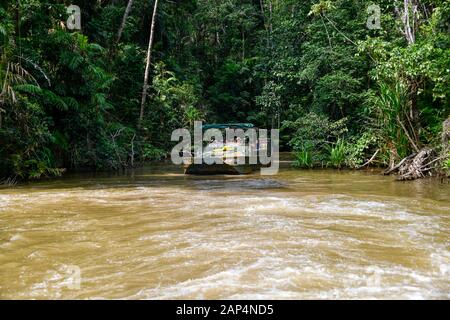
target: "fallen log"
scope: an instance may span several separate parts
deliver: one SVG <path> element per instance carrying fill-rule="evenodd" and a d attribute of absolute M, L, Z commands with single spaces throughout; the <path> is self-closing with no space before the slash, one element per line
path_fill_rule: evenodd
<path fill-rule="evenodd" d="M 430 148 L 424 148 L 417 153 L 414 157 L 403 163 L 400 167 L 398 171 L 399 172 L 399 176 L 398 180 L 413 180 L 417 179 L 422 178 L 432 169 L 430 167 L 429 170 L 424 170 L 431 161 L 431 159 L 434 155 L 434 151 Z"/>
<path fill-rule="evenodd" d="M 387 175 L 395 173 L 399 175 L 398 180 L 412 180 L 422 178 L 427 175 L 431 176 L 433 175 L 440 176 L 444 179 L 450 177 L 450 171 L 447 164 L 447 167 L 445 168 L 444 162 L 449 160 L 450 154 L 450 118 L 443 122 L 442 139 L 442 148 L 437 149 L 441 151 L 439 155 L 437 151 L 427 147 L 420 150 L 416 153 L 410 155 L 401 160 L 398 164 L 387 170 L 382 174 Z"/>
<path fill-rule="evenodd" d="M 433 149 L 429 148 L 422 148 L 418 153 L 414 153 L 404 158 L 396 165 L 392 168 L 382 173 L 385 175 L 396 173 L 399 175 L 398 180 L 413 180 L 425 177 L 427 175 L 432 175 L 431 171 L 435 169 L 435 167 L 431 165 L 438 163 L 441 157 L 436 157 L 436 154 Z"/>

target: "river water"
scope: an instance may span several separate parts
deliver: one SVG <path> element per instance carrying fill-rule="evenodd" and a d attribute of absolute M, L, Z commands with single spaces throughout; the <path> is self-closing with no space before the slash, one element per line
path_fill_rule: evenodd
<path fill-rule="evenodd" d="M 59 179 L 21 185 L 11 189 L 0 189 L 0 299 L 53 299 L 263 299 L 362 299 L 369 298 L 450 299 L 450 253 L 449 249 L 450 205 L 450 185 L 428 180 L 398 183 L 394 178 L 363 172 L 282 169 L 277 176 L 184 176 L 176 166 L 154 165 L 125 175 L 106 175 L 78 174 Z"/>

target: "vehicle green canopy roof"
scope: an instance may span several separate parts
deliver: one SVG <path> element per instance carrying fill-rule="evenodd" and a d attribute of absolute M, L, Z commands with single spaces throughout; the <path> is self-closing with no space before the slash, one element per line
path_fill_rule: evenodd
<path fill-rule="evenodd" d="M 253 128 L 254 126 L 253 124 L 249 123 L 231 123 L 227 124 L 206 124 L 202 126 L 203 131 L 204 130 L 213 129 L 228 129 L 226 128 L 235 129 L 244 129 Z"/>

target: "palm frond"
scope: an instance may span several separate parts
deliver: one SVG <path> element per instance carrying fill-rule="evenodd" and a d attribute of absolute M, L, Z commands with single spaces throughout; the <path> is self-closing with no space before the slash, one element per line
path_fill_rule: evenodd
<path fill-rule="evenodd" d="M 19 56 L 15 56 L 18 58 L 32 65 L 34 69 L 38 70 L 40 72 L 47 82 L 49 86 L 51 86 L 51 82 L 49 77 L 48 76 L 41 67 L 30 59 L 25 57 Z"/>
<path fill-rule="evenodd" d="M 19 91 L 26 93 L 33 94 L 38 94 L 42 93 L 42 89 L 38 86 L 31 84 L 19 84 L 21 85 L 16 85 L 14 88 Z"/>
<path fill-rule="evenodd" d="M 42 92 L 43 97 L 46 103 L 50 104 L 50 105 L 54 106 L 60 110 L 65 111 L 69 110 L 68 109 L 68 105 L 65 103 L 64 99 L 59 96 L 53 92 L 49 90 L 43 89 Z"/>

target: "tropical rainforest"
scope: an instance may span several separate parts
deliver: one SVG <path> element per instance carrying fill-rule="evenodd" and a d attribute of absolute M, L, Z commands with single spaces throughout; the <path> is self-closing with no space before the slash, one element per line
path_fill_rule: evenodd
<path fill-rule="evenodd" d="M 407 179 L 449 169 L 450 103 L 450 2 L 443 0 L 366 1 L 360 0 L 75 0 L 68 1 L 3 0 L 0 7 L 0 176 L 2 183 L 61 175 L 66 171 L 82 169 L 97 170 L 120 170 L 165 157 L 173 145 L 169 136 L 175 128 L 190 128 L 197 119 L 208 123 L 250 122 L 261 128 L 280 128 L 282 149 L 295 153 L 295 166 L 302 167 L 360 168 L 367 165 L 383 167 L 389 172 L 400 171 Z"/>

